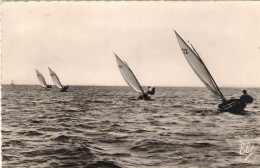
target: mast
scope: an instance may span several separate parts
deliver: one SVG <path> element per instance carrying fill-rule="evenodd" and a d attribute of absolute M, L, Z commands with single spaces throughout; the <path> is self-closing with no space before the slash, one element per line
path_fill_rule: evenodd
<path fill-rule="evenodd" d="M 174 30 L 175 33 L 177 37 L 177 39 L 179 38 L 184 45 L 185 46 L 190 50 L 202 65 L 203 66 L 205 70 L 208 75 L 208 77 L 211 82 L 211 83 L 216 90 L 214 91 L 219 95 L 222 100 L 224 100 L 225 99 L 223 95 L 218 87 L 216 83 L 206 66 L 193 46 L 192 45 L 191 43 L 191 47 L 182 39 L 178 33 Z M 185 54 L 184 52 L 184 54 L 185 58 L 187 59 L 191 66 L 194 71 L 197 75 L 202 81 L 205 84 L 204 78 L 203 80 L 193 67 L 194 65 L 191 64 Z M 179 44 L 182 50 L 181 44 L 178 39 Z M 191 49 L 192 46 L 193 49 Z"/>
<path fill-rule="evenodd" d="M 194 51 L 200 60 L 201 62 L 205 67 L 205 68 L 209 75 L 214 85 L 218 91 L 220 95 L 223 100 L 225 99 L 222 93 L 216 83 L 214 79 L 206 66 L 200 57 L 198 53 L 191 43 L 190 43 Z"/>

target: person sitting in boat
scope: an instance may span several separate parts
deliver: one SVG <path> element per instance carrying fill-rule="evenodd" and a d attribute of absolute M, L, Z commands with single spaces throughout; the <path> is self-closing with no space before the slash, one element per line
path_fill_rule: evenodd
<path fill-rule="evenodd" d="M 149 85 L 148 87 L 148 91 L 146 92 L 147 96 L 149 94 L 154 95 L 155 93 L 155 88 L 153 87 L 152 89 Z"/>
<path fill-rule="evenodd" d="M 51 85 L 47 85 L 47 88 L 51 88 L 52 86 Z"/>
<path fill-rule="evenodd" d="M 249 95 L 248 95 L 246 90 L 241 91 L 243 92 L 243 94 L 240 98 L 240 101 L 247 104 L 250 103 L 254 102 L 253 101 L 253 97 L 252 97 Z"/>
<path fill-rule="evenodd" d="M 64 87 L 60 90 L 63 91 L 67 91 L 68 87 L 69 89 L 68 85 L 66 86 L 62 86 Z"/>

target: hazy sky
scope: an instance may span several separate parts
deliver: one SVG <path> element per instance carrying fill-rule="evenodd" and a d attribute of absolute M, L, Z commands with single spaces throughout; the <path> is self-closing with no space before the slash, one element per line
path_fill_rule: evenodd
<path fill-rule="evenodd" d="M 35 67 L 43 74 L 48 84 L 53 84 L 49 74 L 48 67 L 55 71 L 64 85 L 126 85 L 118 69 L 113 51 L 123 60 L 126 61 L 142 85 L 163 86 L 204 86 L 192 70 L 182 53 L 174 33 L 174 29 L 181 35 L 183 39 L 192 43 L 201 56 L 215 80 L 220 87 L 229 86 L 260 87 L 260 2 L 139 2 L 80 2 L 3 2 L 2 10 L 2 84 L 9 84 L 13 79 L 15 84 L 38 84 Z"/>

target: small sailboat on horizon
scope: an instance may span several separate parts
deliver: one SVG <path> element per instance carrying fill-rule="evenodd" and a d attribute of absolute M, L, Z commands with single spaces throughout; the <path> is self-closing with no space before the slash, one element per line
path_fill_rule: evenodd
<path fill-rule="evenodd" d="M 123 61 L 114 53 L 116 58 L 117 64 L 121 74 L 128 85 L 132 88 L 137 92 L 141 94 L 139 97 L 139 99 L 149 100 L 150 98 L 151 97 L 147 95 L 149 94 L 153 95 L 155 93 L 155 89 L 154 87 L 151 91 L 147 91 L 146 94 L 143 89 L 137 79 L 134 74 L 130 68 L 127 64 L 127 63 Z"/>
<path fill-rule="evenodd" d="M 222 100 L 222 102 L 218 106 L 219 111 L 223 111 L 239 113 L 239 112 L 243 111 L 247 104 L 251 103 L 253 102 L 253 98 L 251 96 L 247 95 L 245 90 L 243 90 L 244 95 L 239 99 L 234 99 L 226 100 L 226 99 L 223 95 L 209 71 L 197 52 L 193 46 L 191 44 L 191 47 L 181 38 L 179 34 L 175 31 L 176 36 L 180 47 L 186 59 L 195 73 L 203 83 L 209 91 L 210 91 L 216 96 Z"/>
<path fill-rule="evenodd" d="M 60 81 L 58 77 L 54 71 L 53 71 L 48 67 L 51 77 L 51 78 L 53 82 L 57 87 L 61 89 L 60 91 L 62 92 L 66 92 L 69 87 L 68 88 L 68 84 L 67 86 L 63 86 Z"/>
<path fill-rule="evenodd" d="M 51 88 L 52 86 L 47 84 L 42 74 L 36 69 L 36 74 L 41 86 L 45 88 Z"/>

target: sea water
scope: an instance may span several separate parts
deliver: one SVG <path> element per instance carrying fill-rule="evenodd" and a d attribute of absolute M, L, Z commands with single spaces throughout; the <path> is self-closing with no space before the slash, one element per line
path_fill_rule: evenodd
<path fill-rule="evenodd" d="M 139 95 L 128 87 L 70 86 L 68 92 L 59 92 L 58 88 L 45 89 L 38 86 L 17 86 L 2 85 L 2 167 L 84 167 L 107 168 L 111 167 L 140 168 L 160 167 L 164 168 L 219 167 L 260 167 L 260 121 L 260 88 L 247 88 L 248 93 L 254 97 L 254 102 L 246 107 L 245 115 L 237 115 L 225 112 L 221 113 L 216 109 L 220 101 L 214 97 L 204 88 L 156 87 L 156 94 L 152 97 L 153 101 L 131 100 Z M 221 88 L 224 95 L 228 98 L 241 96 L 243 88 Z"/>

